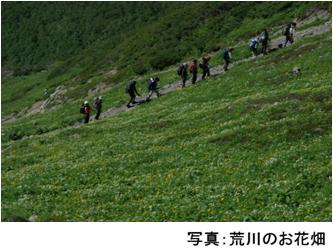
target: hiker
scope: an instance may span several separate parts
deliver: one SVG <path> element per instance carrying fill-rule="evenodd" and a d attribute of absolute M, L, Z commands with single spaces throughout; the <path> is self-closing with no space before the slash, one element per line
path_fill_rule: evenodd
<path fill-rule="evenodd" d="M 129 94 L 130 98 L 129 102 L 127 104 L 127 108 L 133 107 L 129 104 L 133 104 L 132 105 L 138 102 L 135 101 L 136 95 L 140 96 L 140 95 L 137 90 L 136 87 L 136 82 L 135 80 L 131 80 L 127 85 L 126 88 L 126 92 Z"/>
<path fill-rule="evenodd" d="M 284 46 L 285 48 L 288 42 L 291 44 L 294 42 L 294 30 L 295 32 L 296 23 L 294 22 L 289 24 L 288 25 L 284 31 L 283 35 L 285 36 L 285 41 Z"/>
<path fill-rule="evenodd" d="M 250 50 L 252 53 L 252 54 L 254 57 L 257 56 L 257 52 L 258 40 L 256 36 L 255 36 L 251 38 L 248 45 Z"/>
<path fill-rule="evenodd" d="M 157 83 L 161 80 L 158 77 L 154 78 L 155 77 L 151 77 L 150 79 L 149 77 L 147 88 L 148 86 L 148 91 L 149 91 L 147 96 L 146 101 L 149 101 L 151 96 L 152 96 L 153 92 L 155 92 L 158 98 L 159 97 L 162 95 L 159 93 L 159 91 L 157 87 Z"/>
<path fill-rule="evenodd" d="M 210 68 L 209 61 L 211 58 L 210 56 L 206 56 L 202 58 L 202 63 L 199 65 L 203 70 L 202 80 L 204 80 L 207 75 L 209 78 L 210 74 Z"/>
<path fill-rule="evenodd" d="M 230 64 L 232 56 L 231 53 L 234 49 L 235 48 L 230 47 L 229 48 L 225 48 L 223 53 L 222 56 L 225 62 L 225 64 L 223 66 L 224 71 L 227 71 L 228 69 L 229 64 Z"/>
<path fill-rule="evenodd" d="M 83 115 L 84 121 L 84 123 L 88 123 L 89 121 L 91 108 L 90 107 L 88 101 L 84 101 L 84 103 L 82 105 L 80 109 L 80 113 L 84 114 Z"/>
<path fill-rule="evenodd" d="M 96 112 L 95 119 L 98 120 L 101 113 L 102 105 L 102 98 L 100 95 L 99 97 L 94 99 L 93 105 L 96 110 Z"/>
<path fill-rule="evenodd" d="M 197 75 L 198 69 L 197 60 L 195 59 L 194 58 L 192 64 L 190 64 L 189 68 L 191 74 L 192 72 L 192 80 L 191 78 L 192 84 L 195 84 L 197 79 Z"/>
<path fill-rule="evenodd" d="M 48 89 L 46 87 L 44 90 L 44 97 L 46 97 L 47 99 L 48 95 Z"/>
<path fill-rule="evenodd" d="M 267 30 L 268 29 L 264 28 L 261 33 L 260 35 L 260 39 L 259 39 L 262 46 L 261 51 L 261 53 L 265 54 L 266 56 L 267 52 L 267 48 L 269 39 L 269 35 Z"/>
<path fill-rule="evenodd" d="M 182 65 L 181 63 L 177 71 L 178 75 L 181 76 L 182 82 L 182 88 L 186 87 L 185 86 L 185 85 L 187 78 L 188 75 L 187 70 L 187 65 L 186 63 L 182 63 Z"/>

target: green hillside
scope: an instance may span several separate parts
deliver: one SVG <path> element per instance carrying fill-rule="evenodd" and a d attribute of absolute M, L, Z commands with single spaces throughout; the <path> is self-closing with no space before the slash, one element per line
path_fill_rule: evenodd
<path fill-rule="evenodd" d="M 265 26 L 271 26 L 288 22 L 295 16 L 308 15 L 311 11 L 330 8 L 330 3 L 320 2 L 244 2 L 236 4 L 232 2 L 154 2 L 150 3 L 134 2 L 79 2 L 3 2 L 1 6 L 3 27 L 2 32 L 2 66 L 14 71 L 14 75 L 24 75 L 46 69 L 50 69 L 49 79 L 77 68 L 81 82 L 88 80 L 91 74 L 111 68 L 119 71 L 116 77 L 110 80 L 115 82 L 125 74 L 142 74 L 151 70 L 162 69 L 186 58 L 200 55 L 206 53 L 220 45 L 224 45 L 239 39 L 247 39 L 250 34 Z M 60 64 L 52 69 L 49 68 L 56 62 Z"/>
<path fill-rule="evenodd" d="M 43 99 L 42 92 L 47 87 L 52 92 L 60 84 L 67 88 L 61 103 L 47 107 L 45 112 L 26 117 L 22 116 L 2 123 L 1 217 L 3 221 L 23 220 L 35 215 L 38 221 L 331 221 L 332 214 L 331 201 L 331 99 L 332 40 L 330 32 L 303 38 L 291 46 L 254 59 L 235 64 L 230 70 L 182 90 L 177 90 L 136 108 L 85 126 L 73 127 L 81 118 L 78 110 L 83 98 L 92 98 L 88 91 L 105 82 L 108 89 L 97 91 L 93 95 L 103 94 L 106 108 L 121 106 L 127 99 L 124 90 L 124 82 L 132 78 L 138 78 L 139 92 L 144 94 L 147 77 L 152 73 L 161 77 L 161 85 L 167 85 L 178 79 L 175 62 L 171 62 L 164 71 L 158 72 L 153 66 L 139 78 L 136 73 L 127 71 L 122 75 L 107 75 L 103 67 L 94 69 L 84 76 L 85 66 L 90 64 L 95 51 L 97 59 L 102 54 L 103 42 L 92 41 L 102 46 L 94 50 L 87 45 L 79 55 L 69 58 L 72 67 L 64 68 L 67 63 L 59 61 L 49 66 L 47 70 L 25 76 L 11 76 L 4 79 L 2 86 L 2 115 L 17 113 Z M 210 40 L 219 45 L 238 43 L 234 55 L 235 61 L 250 57 L 246 45 L 249 35 L 270 23 L 273 32 L 279 32 L 281 22 L 296 16 L 301 17 L 323 3 L 267 3 L 245 4 L 236 9 L 230 2 L 223 6 L 223 10 L 228 6 L 234 11 L 238 10 L 248 18 L 246 22 L 230 21 L 239 24 L 238 28 L 229 27 L 228 36 L 223 37 L 216 28 L 221 17 L 218 13 L 211 29 L 218 34 Z M 158 20 L 170 20 L 170 15 L 182 11 L 182 3 L 177 3 L 179 8 L 171 8 L 167 1 L 160 10 Z M 198 51 L 194 48 L 181 55 L 178 61 L 210 51 L 208 47 Z M 255 13 L 263 13 L 269 4 L 278 14 L 254 18 Z M 204 3 L 190 3 L 188 13 L 199 13 Z M 326 17 L 309 22 L 303 29 L 326 22 Z M 119 44 L 125 50 L 137 54 L 143 49 Z M 221 64 L 220 54 L 213 54 L 212 65 Z M 302 73 L 298 76 L 292 73 L 293 67 L 299 67 Z M 116 64 L 132 60 L 125 54 Z M 143 29 L 149 33 L 148 26 L 138 24 L 137 30 Z M 234 20 L 229 16 L 223 15 L 224 20 Z M 223 24 L 219 29 L 228 29 Z M 175 46 L 165 45 L 168 49 Z M 147 10 L 153 7 L 147 4 Z M 283 14 L 289 8 L 289 14 Z"/>

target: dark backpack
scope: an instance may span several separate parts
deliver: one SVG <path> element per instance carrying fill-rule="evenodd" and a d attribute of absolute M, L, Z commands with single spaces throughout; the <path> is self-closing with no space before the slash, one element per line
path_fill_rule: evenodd
<path fill-rule="evenodd" d="M 149 90 L 152 90 L 156 88 L 157 84 L 156 80 L 154 79 L 156 78 L 150 78 L 148 81 L 148 82 L 147 86 Z"/>
<path fill-rule="evenodd" d="M 102 101 L 102 100 L 98 98 L 99 99 L 94 100 L 94 103 L 93 104 L 94 108 L 98 108 L 101 107 Z"/>
<path fill-rule="evenodd" d="M 80 108 L 80 113 L 83 114 L 84 112 L 84 108 L 83 104 Z"/>
<path fill-rule="evenodd" d="M 229 58 L 229 53 L 228 49 L 224 49 L 224 51 L 222 55 L 222 58 L 226 60 L 230 59 Z"/>
<path fill-rule="evenodd" d="M 288 26 L 283 30 L 282 35 L 287 36 L 289 33 L 290 26 Z"/>
<path fill-rule="evenodd" d="M 131 80 L 131 82 L 130 80 L 126 86 L 125 91 L 127 93 L 128 93 L 132 92 L 135 88 L 136 81 Z"/>
<path fill-rule="evenodd" d="M 97 108 L 98 104 L 98 100 L 96 100 L 98 99 L 94 100 L 93 105 L 94 108 Z"/>
<path fill-rule="evenodd" d="M 180 75 L 182 74 L 184 67 L 184 65 L 182 64 L 180 64 L 177 71 L 177 74 Z"/>

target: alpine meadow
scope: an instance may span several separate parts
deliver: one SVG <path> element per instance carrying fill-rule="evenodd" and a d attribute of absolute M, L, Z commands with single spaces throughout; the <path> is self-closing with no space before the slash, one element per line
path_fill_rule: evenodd
<path fill-rule="evenodd" d="M 332 2 L 66 2 L 1 2 L 1 194 L 1 221 L 8 221 L 237 221 L 332 221 L 332 27 Z M 266 39 L 261 38 L 264 31 L 268 34 Z M 95 103 L 96 99 L 100 101 L 98 109 Z"/>

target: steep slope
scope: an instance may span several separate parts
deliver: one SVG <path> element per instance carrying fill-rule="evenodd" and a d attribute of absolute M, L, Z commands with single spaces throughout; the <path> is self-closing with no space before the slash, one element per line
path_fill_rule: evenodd
<path fill-rule="evenodd" d="M 241 63 L 231 69 L 227 74 L 219 75 L 197 85 L 165 95 L 157 101 L 142 105 L 135 109 L 87 126 L 56 131 L 36 137 L 4 143 L 2 151 L 2 220 L 12 220 L 18 217 L 26 219 L 33 215 L 43 221 L 91 220 L 130 221 L 331 221 L 331 33 L 327 33 L 307 38 L 294 45 L 254 60 Z M 296 66 L 302 69 L 302 75 L 294 75 L 291 70 Z M 175 72 L 165 72 L 165 78 L 171 80 Z M 40 119 L 50 120 L 46 115 Z"/>
<path fill-rule="evenodd" d="M 42 102 L 45 98 L 43 94 L 45 87 L 51 93 L 55 92 L 57 87 L 61 85 L 67 90 L 61 104 L 67 105 L 67 111 L 79 105 L 84 97 L 91 97 L 111 90 L 116 97 L 119 89 L 123 89 L 123 84 L 131 78 L 136 78 L 140 75 L 146 78 L 157 70 L 171 66 L 181 61 L 206 54 L 214 48 L 228 46 L 232 44 L 246 44 L 250 36 L 264 27 L 278 27 L 273 31 L 281 34 L 281 26 L 292 20 L 296 16 L 301 19 L 331 8 L 331 2 L 271 2 L 257 3 L 199 2 L 173 3 L 169 2 L 147 3 L 114 3 L 109 2 L 91 3 L 62 3 L 6 2 L 2 5 L 2 66 L 7 73 L 9 69 L 17 69 L 18 78 L 13 76 L 2 79 L 2 116 L 17 117 L 24 115 L 38 102 Z M 71 113 L 61 123 L 69 126 L 77 121 Z M 318 14 L 317 22 L 322 23 L 331 16 L 322 17 Z M 25 76 L 19 74 L 28 74 L 31 69 L 39 72 Z M 47 109 L 63 109 L 51 104 Z M 110 107 L 115 104 L 110 101 Z"/>
<path fill-rule="evenodd" d="M 45 99 L 37 102 L 29 109 L 25 109 L 17 115 L 24 117 L 20 119 L 13 119 L 5 123 L 2 132 L 2 141 L 5 142 L 9 140 L 17 140 L 22 138 L 45 133 L 57 129 L 69 126 L 77 126 L 81 124 L 81 115 L 76 112 L 82 100 L 73 100 L 67 101 L 66 95 L 73 91 L 71 86 L 68 91 L 62 84 L 56 88 L 55 92 Z M 108 117 L 127 110 L 123 85 L 119 85 L 109 88 L 105 83 L 101 83 L 96 87 L 90 90 L 88 99 L 91 99 L 99 93 L 103 93 L 104 101 L 104 108 L 105 112 L 102 113 L 102 117 Z M 331 30 L 331 22 L 322 22 L 328 18 L 327 11 L 308 18 L 302 21 L 296 35 L 296 43 L 305 37 L 321 34 Z M 162 86 L 161 91 L 164 94 L 176 90 L 180 88 L 180 83 L 176 74 L 176 66 L 164 71 L 155 73 L 162 79 L 160 85 Z M 16 92 L 15 86 L 19 87 L 23 84 L 29 84 L 25 87 L 29 89 L 34 85 L 36 90 L 36 80 L 34 77 L 29 83 L 23 82 L 14 82 L 10 85 L 13 86 L 13 95 L 4 97 L 3 102 L 7 109 L 15 109 L 16 105 L 23 105 L 23 97 Z M 236 48 L 234 55 L 234 65 L 254 59 L 250 55 L 247 45 L 240 44 Z M 283 43 L 285 38 L 278 33 L 277 36 L 273 34 L 270 44 L 271 49 L 277 48 L 279 43 Z M 144 96 L 146 85 L 146 80 L 150 75 L 146 75 L 137 79 L 140 92 Z M 212 65 L 221 64 L 220 54 L 220 53 L 212 54 Z M 211 69 L 212 75 L 220 74 L 223 70 L 222 64 Z M 31 114 L 38 112 L 46 112 L 46 113 L 31 116 Z M 13 99 L 22 101 L 17 103 L 12 102 Z M 12 105 L 7 107 L 7 102 Z M 30 97 L 25 97 L 26 101 Z M 316 26 L 308 26 L 312 24 Z M 49 110 L 50 106 L 53 109 Z M 11 114 L 8 118 L 12 117 Z M 2 118 L 6 119 L 6 116 Z"/>

